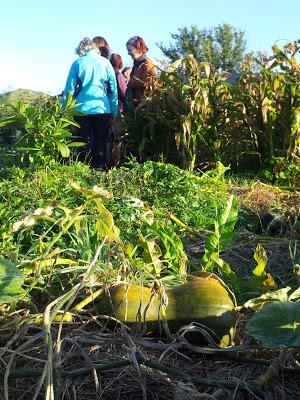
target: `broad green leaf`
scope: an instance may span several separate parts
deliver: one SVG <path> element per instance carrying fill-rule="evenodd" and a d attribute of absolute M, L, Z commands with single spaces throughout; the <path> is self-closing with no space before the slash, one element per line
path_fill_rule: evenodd
<path fill-rule="evenodd" d="M 229 264 L 224 260 L 219 257 L 214 257 L 216 256 L 212 255 L 212 261 L 219 267 L 223 274 L 227 275 L 229 278 L 232 284 L 236 285 L 237 283 L 238 285 L 238 278 L 235 272 L 233 271 L 232 270 Z"/>
<path fill-rule="evenodd" d="M 199 180 L 204 180 L 208 177 L 212 178 L 217 181 L 218 181 L 222 178 L 226 171 L 230 170 L 230 167 L 227 166 L 227 167 L 223 165 L 220 161 L 217 161 L 216 164 L 216 168 L 208 171 L 204 173 L 201 177 L 198 177 Z"/>
<path fill-rule="evenodd" d="M 63 158 L 64 157 L 69 157 L 70 153 L 70 150 L 68 146 L 64 143 L 57 142 L 57 146 Z"/>
<path fill-rule="evenodd" d="M 230 195 L 230 197 L 223 212 L 221 214 L 219 219 L 220 231 L 220 236 L 219 251 L 223 251 L 231 244 L 233 237 L 234 228 L 238 217 L 238 207 L 236 202 L 234 202 L 234 197 Z"/>
<path fill-rule="evenodd" d="M 51 135 L 54 137 L 58 136 L 61 137 L 65 138 L 69 138 L 73 135 L 72 134 L 69 130 L 62 128 L 57 128 L 55 132 Z"/>
<path fill-rule="evenodd" d="M 233 201 L 234 197 L 230 196 L 225 208 L 215 223 L 215 232 L 211 235 L 209 237 L 205 245 L 205 253 L 200 262 L 202 266 L 203 270 L 208 270 L 212 268 L 213 264 L 213 258 L 218 259 L 220 251 L 224 251 L 232 241 L 234 228 L 238 216 L 238 212 L 237 205 Z"/>
<path fill-rule="evenodd" d="M 125 253 L 128 257 L 132 266 L 138 269 L 144 269 L 145 266 L 143 261 L 141 257 L 135 257 L 135 254 L 137 250 L 138 246 L 134 246 L 131 244 L 126 244 L 128 245 L 123 245 L 122 247 Z"/>
<path fill-rule="evenodd" d="M 145 219 L 143 219 L 150 230 L 156 234 L 161 240 L 165 251 L 163 257 L 168 263 L 170 268 L 181 276 L 181 277 L 186 275 L 186 265 L 187 257 L 184 248 L 183 244 L 180 238 L 174 230 L 173 224 L 166 225 L 166 226 L 158 222 L 153 223 L 149 224 Z"/>
<path fill-rule="evenodd" d="M 127 256 L 131 259 L 134 255 L 137 249 L 137 246 L 134 246 L 134 245 L 130 243 L 125 245 L 124 244 L 123 249 L 124 251 Z"/>
<path fill-rule="evenodd" d="M 248 322 L 246 328 L 247 334 L 262 342 L 263 346 L 270 348 L 274 348 L 280 346 L 285 346 L 295 348 L 300 348 L 300 301 L 295 302 L 285 301 L 278 301 L 266 305 L 260 310 L 256 312 Z"/>
<path fill-rule="evenodd" d="M 73 147 L 82 147 L 86 144 L 83 142 L 72 142 L 68 144 L 68 147 L 72 148 Z"/>
<path fill-rule="evenodd" d="M 111 240 L 118 242 L 120 240 L 119 237 L 119 229 L 114 225 L 112 225 L 108 224 L 108 221 L 103 219 L 98 219 L 96 223 L 96 227 L 99 235 L 102 239 L 106 237 L 107 237 Z"/>
<path fill-rule="evenodd" d="M 22 286 L 24 282 L 24 277 L 17 268 L 11 261 L 4 259 L 0 259 L 0 304 L 12 302 L 18 300 L 22 296 L 23 296 L 25 292 Z"/>

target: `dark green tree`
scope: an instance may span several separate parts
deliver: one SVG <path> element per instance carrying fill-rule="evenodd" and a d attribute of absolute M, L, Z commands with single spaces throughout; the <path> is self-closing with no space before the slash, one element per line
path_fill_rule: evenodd
<path fill-rule="evenodd" d="M 170 34 L 175 43 L 165 46 L 162 42 L 157 45 L 162 51 L 172 62 L 179 58 L 188 54 L 192 54 L 199 62 L 207 61 L 215 67 L 230 72 L 239 71 L 240 66 L 245 56 L 246 42 L 243 31 L 237 30 L 229 24 L 223 23 L 214 28 L 201 30 L 196 26 L 191 26 L 191 28 L 183 27 L 178 29 L 178 33 Z"/>

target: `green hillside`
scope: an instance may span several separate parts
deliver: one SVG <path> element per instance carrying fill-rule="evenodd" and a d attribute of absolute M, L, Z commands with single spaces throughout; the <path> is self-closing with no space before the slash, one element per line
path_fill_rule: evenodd
<path fill-rule="evenodd" d="M 31 104 L 35 103 L 40 99 L 50 97 L 48 94 L 41 92 L 34 91 L 27 89 L 16 89 L 18 90 L 8 91 L 0 94 L 0 120 L 11 114 L 12 110 L 6 105 L 9 103 L 15 106 L 19 100 L 26 104 Z M 0 167 L 4 165 L 9 165 L 14 162 L 14 152 L 12 152 L 11 146 L 17 139 L 17 137 L 20 132 L 20 128 L 17 123 L 12 123 L 5 126 L 0 127 Z"/>
<path fill-rule="evenodd" d="M 8 102 L 12 104 L 16 104 L 17 102 L 21 100 L 25 103 L 31 103 L 37 100 L 42 97 L 50 97 L 49 95 L 43 92 L 31 91 L 33 90 L 25 89 L 18 89 L 16 90 L 10 91 L 0 94 L 0 103 Z"/>

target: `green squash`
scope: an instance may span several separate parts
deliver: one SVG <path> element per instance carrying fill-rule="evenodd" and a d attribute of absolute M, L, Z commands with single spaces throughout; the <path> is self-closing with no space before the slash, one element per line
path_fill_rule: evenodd
<path fill-rule="evenodd" d="M 109 288 L 108 292 L 104 297 L 100 298 L 100 301 L 97 305 L 97 310 L 100 314 L 109 315 L 123 322 L 134 330 L 144 334 L 155 334 L 158 330 L 160 315 L 160 301 L 157 295 L 153 294 L 150 288 L 138 285 L 124 283 Z"/>
<path fill-rule="evenodd" d="M 166 289 L 167 305 L 164 313 L 159 296 L 149 288 L 138 285 L 122 284 L 109 288 L 108 293 L 102 298 L 97 307 L 99 313 L 109 315 L 123 322 L 136 332 L 149 335 L 160 335 L 164 334 L 163 319 L 167 324 L 170 333 L 175 333 L 183 326 L 196 322 L 205 326 L 214 332 L 217 343 L 221 346 L 226 346 L 230 344 L 234 336 L 236 321 L 235 301 L 234 296 L 220 279 L 213 274 L 202 272 L 189 277 L 189 281 L 177 287 Z M 186 336 L 189 341 L 200 343 L 204 341 L 204 336 L 200 333 L 194 332 Z"/>

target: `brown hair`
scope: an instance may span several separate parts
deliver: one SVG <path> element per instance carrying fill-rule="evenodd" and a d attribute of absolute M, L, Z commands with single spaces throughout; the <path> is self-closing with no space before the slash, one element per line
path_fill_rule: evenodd
<path fill-rule="evenodd" d="M 113 53 L 110 58 L 110 61 L 112 65 L 115 69 L 120 70 L 123 68 L 123 64 L 121 56 L 118 54 Z"/>
<path fill-rule="evenodd" d="M 108 59 L 111 53 L 111 49 L 106 39 L 100 36 L 97 36 L 93 38 L 93 42 L 95 43 L 99 50 L 101 55 L 102 56 Z"/>
<path fill-rule="evenodd" d="M 127 41 L 126 45 L 130 45 L 134 47 L 142 53 L 144 54 L 148 52 L 148 48 L 145 43 L 143 39 L 141 37 L 137 36 L 133 36 Z"/>

